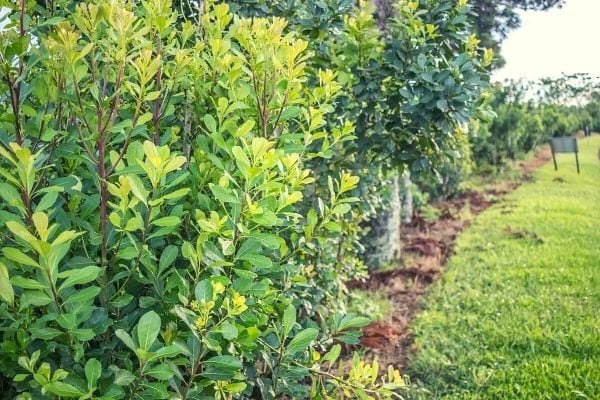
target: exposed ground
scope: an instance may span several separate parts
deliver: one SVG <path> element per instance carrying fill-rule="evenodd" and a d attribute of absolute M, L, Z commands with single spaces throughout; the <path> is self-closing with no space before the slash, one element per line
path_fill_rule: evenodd
<path fill-rule="evenodd" d="M 469 191 L 454 199 L 439 202 L 433 205 L 440 211 L 440 217 L 432 222 L 428 222 L 419 215 L 415 215 L 411 224 L 402 227 L 402 239 L 403 245 L 401 265 L 394 269 L 372 273 L 368 281 L 352 285 L 368 291 L 382 291 L 390 302 L 389 318 L 375 322 L 365 328 L 361 343 L 371 356 L 376 356 L 382 365 L 393 365 L 404 371 L 412 351 L 413 338 L 410 327 L 416 315 L 422 308 L 424 297 L 432 283 L 437 280 L 444 269 L 448 257 L 452 255 L 456 238 L 471 223 L 475 216 L 500 200 L 524 181 L 529 181 L 533 171 L 551 160 L 549 148 L 543 148 L 530 159 L 519 163 L 519 173 L 513 179 L 497 181 L 490 179 L 481 191 Z"/>

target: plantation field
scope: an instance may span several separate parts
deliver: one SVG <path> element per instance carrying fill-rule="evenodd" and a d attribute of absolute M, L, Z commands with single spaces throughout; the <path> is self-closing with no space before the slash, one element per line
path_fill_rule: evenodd
<path fill-rule="evenodd" d="M 427 308 L 417 319 L 414 329 L 417 350 L 408 372 L 416 386 L 422 388 L 414 398 L 456 399 L 600 399 L 600 250 L 600 165 L 597 155 L 600 144 L 600 136 L 580 141 L 581 175 L 576 173 L 573 155 L 559 155 L 559 171 L 555 172 L 551 162 L 535 172 L 533 181 L 523 185 L 498 204 L 484 212 L 458 240 L 456 253 L 449 261 L 447 273 L 434 287 L 427 301 Z"/>

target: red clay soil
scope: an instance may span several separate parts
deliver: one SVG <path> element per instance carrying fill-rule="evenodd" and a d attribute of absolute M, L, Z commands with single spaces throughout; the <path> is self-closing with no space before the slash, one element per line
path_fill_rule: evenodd
<path fill-rule="evenodd" d="M 452 254 L 456 237 L 470 224 L 474 217 L 499 200 L 505 194 L 515 189 L 521 182 L 532 179 L 531 173 L 551 159 L 549 147 L 537 152 L 533 159 L 519 164 L 522 172 L 522 179 L 493 185 L 481 192 L 468 192 L 454 199 L 440 202 L 433 205 L 441 211 L 440 218 L 432 222 L 428 222 L 418 215 L 414 216 L 411 224 L 402 227 L 402 258 L 398 269 L 374 272 L 366 282 L 354 283 L 350 286 L 368 290 L 382 290 L 391 302 L 390 317 L 384 321 L 377 321 L 364 328 L 361 343 L 367 350 L 368 354 L 379 359 L 381 365 L 392 365 L 402 370 L 406 366 L 411 353 L 413 340 L 411 335 L 410 326 L 416 315 L 422 308 L 424 298 L 430 286 L 442 273 L 447 260 Z"/>

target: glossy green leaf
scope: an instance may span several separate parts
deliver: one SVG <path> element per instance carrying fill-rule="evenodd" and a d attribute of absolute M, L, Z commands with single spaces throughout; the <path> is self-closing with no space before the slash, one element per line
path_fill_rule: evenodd
<path fill-rule="evenodd" d="M 160 317 L 157 313 L 153 311 L 149 311 L 141 317 L 137 325 L 137 330 L 136 328 L 138 343 L 140 348 L 148 352 L 158 337 L 161 325 L 161 321 Z"/>

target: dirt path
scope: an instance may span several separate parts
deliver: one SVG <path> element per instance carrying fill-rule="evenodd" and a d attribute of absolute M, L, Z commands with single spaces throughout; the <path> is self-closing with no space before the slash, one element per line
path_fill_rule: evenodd
<path fill-rule="evenodd" d="M 443 272 L 447 259 L 452 255 L 455 239 L 470 224 L 477 214 L 502 199 L 503 195 L 512 191 L 522 182 L 532 179 L 531 173 L 536 169 L 550 160 L 551 156 L 549 148 L 544 147 L 530 160 L 519 164 L 522 174 L 519 180 L 496 183 L 480 192 L 468 192 L 454 199 L 434 204 L 441 212 L 440 218 L 433 222 L 429 223 L 419 216 L 415 216 L 411 224 L 402 228 L 403 253 L 399 268 L 387 271 L 380 271 L 372 273 L 368 281 L 351 285 L 354 287 L 369 290 L 382 290 L 391 302 L 390 318 L 383 321 L 377 321 L 364 328 L 361 343 L 370 355 L 378 357 L 381 365 L 393 365 L 402 370 L 406 366 L 412 351 L 412 338 L 410 330 L 411 323 L 422 307 L 424 299 L 429 287 Z"/>

